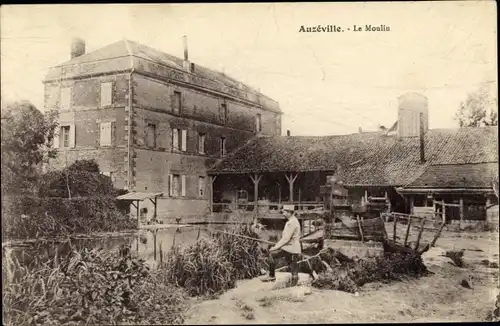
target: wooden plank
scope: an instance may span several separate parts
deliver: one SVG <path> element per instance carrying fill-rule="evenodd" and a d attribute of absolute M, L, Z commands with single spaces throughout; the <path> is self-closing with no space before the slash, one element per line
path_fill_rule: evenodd
<path fill-rule="evenodd" d="M 411 223 L 411 215 L 408 220 L 408 221 L 405 237 L 404 244 L 406 247 L 408 239 L 410 231 Z"/>
<path fill-rule="evenodd" d="M 418 249 L 420 242 L 424 229 L 424 225 L 426 221 L 424 218 L 421 222 L 421 226 L 417 239 L 414 250 L 418 250 Z"/>
<path fill-rule="evenodd" d="M 385 223 L 383 218 L 381 214 L 379 217 L 381 223 L 383 227 L 383 231 L 384 237 L 386 240 L 388 237 L 387 231 L 385 227 Z"/>
<path fill-rule="evenodd" d="M 411 253 L 415 253 L 415 249 L 414 251 L 412 248 L 404 246 L 395 242 L 390 240 L 387 240 L 383 242 L 384 247 L 384 251 L 387 252 L 400 252 Z"/>
<path fill-rule="evenodd" d="M 361 222 L 359 216 L 360 215 L 356 215 L 359 231 L 360 237 L 362 242 L 364 242 L 363 227 L 362 229 Z"/>
<path fill-rule="evenodd" d="M 396 215 L 394 216 L 393 231 L 393 239 L 394 243 L 396 241 L 397 225 L 398 216 Z"/>
<path fill-rule="evenodd" d="M 434 238 L 430 244 L 430 247 L 433 247 L 435 244 L 441 233 L 443 228 L 444 228 L 445 225 L 444 221 L 441 225 L 441 226 L 436 234 Z"/>

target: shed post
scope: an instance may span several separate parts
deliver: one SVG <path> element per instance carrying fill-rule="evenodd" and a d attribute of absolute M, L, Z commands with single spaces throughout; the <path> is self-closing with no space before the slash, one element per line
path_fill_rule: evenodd
<path fill-rule="evenodd" d="M 459 200 L 460 206 L 460 224 L 462 224 L 464 219 L 464 206 L 463 197 L 460 197 L 460 202 Z"/>
<path fill-rule="evenodd" d="M 262 177 L 262 175 L 258 175 L 257 173 L 254 173 L 254 176 L 250 175 L 250 177 L 254 184 L 254 211 L 258 210 L 257 209 L 258 195 L 258 185 Z"/>
<path fill-rule="evenodd" d="M 293 185 L 298 175 L 298 173 L 294 174 L 293 172 L 290 172 L 290 176 L 289 176 L 285 174 L 285 176 L 287 180 L 289 183 L 289 192 L 290 190 L 289 202 L 292 203 L 293 201 Z"/>

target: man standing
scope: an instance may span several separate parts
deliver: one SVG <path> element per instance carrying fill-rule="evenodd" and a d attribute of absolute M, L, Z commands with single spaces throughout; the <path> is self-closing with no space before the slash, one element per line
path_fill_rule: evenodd
<path fill-rule="evenodd" d="M 269 275 L 261 280 L 264 282 L 272 282 L 276 280 L 275 274 L 276 260 L 282 257 L 286 259 L 291 271 L 292 276 L 291 281 L 291 285 L 294 286 L 298 284 L 298 260 L 301 253 L 300 234 L 301 233 L 300 224 L 294 213 L 294 205 L 284 205 L 282 213 L 287 221 L 283 231 L 281 240 L 271 248 L 268 259 L 269 269 Z"/>

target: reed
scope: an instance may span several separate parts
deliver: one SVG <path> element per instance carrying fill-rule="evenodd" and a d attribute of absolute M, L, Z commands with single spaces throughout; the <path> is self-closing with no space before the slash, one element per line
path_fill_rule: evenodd
<path fill-rule="evenodd" d="M 186 295 L 183 290 L 169 284 L 164 283 L 160 276 L 155 273 L 150 272 L 144 261 L 132 257 L 125 247 L 119 254 L 96 249 L 92 250 L 83 249 L 62 257 L 54 257 L 33 268 L 22 266 L 16 258 L 6 257 L 2 263 L 3 271 L 8 272 L 10 277 L 5 278 L 2 298 L 3 324 L 8 325 L 41 324 L 53 325 L 68 324 L 163 324 L 182 323 Z"/>

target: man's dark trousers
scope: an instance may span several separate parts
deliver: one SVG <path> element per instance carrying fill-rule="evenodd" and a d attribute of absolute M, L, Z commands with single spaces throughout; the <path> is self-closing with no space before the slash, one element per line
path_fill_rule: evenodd
<path fill-rule="evenodd" d="M 276 261 L 281 258 L 285 258 L 287 263 L 290 268 L 292 276 L 292 286 L 297 285 L 298 281 L 298 268 L 299 254 L 293 254 L 283 250 L 277 250 L 275 251 L 270 251 L 268 259 L 269 271 L 269 277 L 275 278 Z"/>

